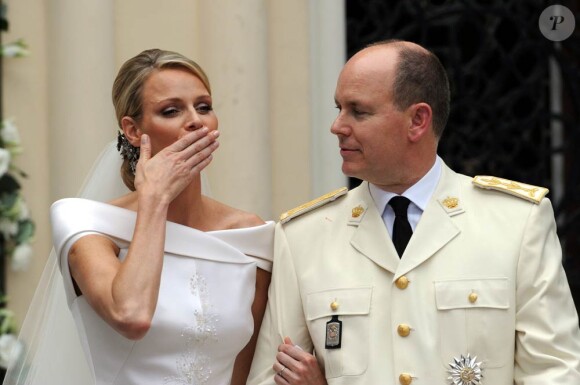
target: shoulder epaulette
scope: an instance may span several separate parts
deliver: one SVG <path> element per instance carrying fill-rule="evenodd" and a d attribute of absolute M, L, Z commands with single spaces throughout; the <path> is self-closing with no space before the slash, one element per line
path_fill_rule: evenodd
<path fill-rule="evenodd" d="M 314 209 L 322 206 L 329 202 L 333 201 L 348 192 L 348 188 L 343 187 L 339 189 L 326 194 L 313 200 L 303 204 L 286 212 L 281 215 L 279 220 L 282 224 L 287 222 L 294 218 L 299 216 Z"/>
<path fill-rule="evenodd" d="M 549 191 L 547 188 L 526 184 L 492 176 L 475 176 L 472 181 L 474 185 L 484 189 L 490 189 L 500 191 L 525 199 L 534 203 L 539 204 Z"/>

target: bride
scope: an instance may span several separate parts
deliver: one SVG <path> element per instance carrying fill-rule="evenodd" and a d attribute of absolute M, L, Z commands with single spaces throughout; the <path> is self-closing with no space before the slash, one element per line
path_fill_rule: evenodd
<path fill-rule="evenodd" d="M 23 353 L 7 373 L 6 384 L 153 384 L 245 384 L 266 302 L 271 266 L 274 222 L 265 222 L 255 215 L 230 207 L 203 194 L 200 173 L 212 161 L 212 154 L 218 147 L 217 118 L 213 109 L 209 82 L 203 70 L 194 62 L 177 53 L 155 49 L 144 51 L 121 66 L 113 87 L 113 100 L 120 129 L 118 143 L 123 160 L 121 171 L 123 182 L 130 191 L 106 203 L 93 192 L 104 188 L 115 170 L 110 168 L 110 149 L 98 163 L 82 195 L 94 199 L 70 198 L 55 202 L 51 209 L 54 249 L 22 329 L 21 340 Z M 59 303 L 68 303 L 70 313 L 59 312 Z M 71 313 L 77 332 L 70 328 Z M 57 275 L 55 265 L 60 267 L 62 281 Z"/>

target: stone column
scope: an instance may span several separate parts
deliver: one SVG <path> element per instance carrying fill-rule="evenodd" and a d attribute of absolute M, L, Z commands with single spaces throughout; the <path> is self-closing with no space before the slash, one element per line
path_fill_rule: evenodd
<path fill-rule="evenodd" d="M 115 138 L 116 126 L 111 99 L 111 88 L 115 73 L 114 62 L 114 23 L 113 0 L 49 0 L 47 9 L 48 51 L 48 61 L 49 75 L 48 89 L 51 171 L 51 196 L 52 200 L 76 194 L 92 164 L 106 143 Z"/>
<path fill-rule="evenodd" d="M 207 71 L 211 82 L 214 101 L 214 107 L 219 119 L 220 139 L 220 149 L 216 152 L 213 162 L 209 167 L 208 172 L 212 192 L 215 198 L 235 207 L 254 212 L 266 219 L 272 218 L 271 201 L 271 167 L 269 119 L 267 0 L 249 0 L 241 1 L 213 0 L 199 2 L 200 62 Z"/>
<path fill-rule="evenodd" d="M 269 6 L 270 88 L 270 125 L 272 138 L 273 196 L 273 208 L 276 219 L 283 212 L 288 210 L 311 199 L 312 193 L 311 184 L 312 155 L 310 150 L 311 144 L 311 117 L 312 113 L 310 71 L 310 56 L 309 43 L 310 33 L 308 0 L 297 1 L 270 1 Z"/>
<path fill-rule="evenodd" d="M 342 160 L 339 153 L 338 140 L 330 131 L 331 125 L 337 115 L 334 103 L 334 93 L 339 73 L 346 60 L 345 9 L 344 0 L 319 0 L 310 2 L 310 12 L 311 82 L 312 112 L 311 119 L 312 188 L 313 196 L 319 196 L 333 190 L 347 185 L 347 179 L 341 171 Z"/>

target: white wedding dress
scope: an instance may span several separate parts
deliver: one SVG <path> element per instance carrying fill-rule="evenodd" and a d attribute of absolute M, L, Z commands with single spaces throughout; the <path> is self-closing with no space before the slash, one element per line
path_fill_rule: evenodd
<path fill-rule="evenodd" d="M 104 234 L 121 248 L 120 260 L 125 256 L 132 236 L 136 217 L 135 212 L 91 200 L 73 198 L 56 201 L 51 210 L 54 244 L 62 271 L 69 305 L 73 314 L 84 351 L 98 385 L 195 384 L 219 385 L 229 384 L 236 355 L 249 342 L 253 329 L 251 307 L 255 292 L 256 266 L 270 270 L 271 264 L 274 222 L 270 222 L 257 227 L 209 232 L 203 232 L 171 222 L 167 223 L 166 254 L 164 258 L 158 302 L 151 328 L 142 340 L 135 341 L 124 338 L 101 319 L 82 296 L 76 296 L 68 267 L 67 257 L 70 246 L 83 235 L 94 233 Z"/>
<path fill-rule="evenodd" d="M 229 384 L 233 360 L 250 335 L 252 330 L 250 307 L 254 291 L 256 265 L 270 271 L 274 223 L 269 223 L 253 228 L 205 233 L 175 224 L 168 224 L 167 250 L 159 302 L 151 329 L 145 338 L 139 341 L 127 341 L 97 317 L 81 296 L 77 298 L 70 286 L 70 275 L 65 262 L 61 273 L 58 265 L 67 258 L 59 259 L 53 248 L 24 321 L 13 354 L 16 358 L 9 367 L 3 385 L 10 385 L 171 384 Z M 122 183 L 118 171 L 122 162 L 116 148 L 116 141 L 112 141 L 105 148 L 94 165 L 78 195 L 84 199 L 68 199 L 55 204 L 54 215 L 68 217 L 54 231 L 55 239 L 61 239 L 54 247 L 62 253 L 81 233 L 100 232 L 109 236 L 122 246 L 129 240 L 132 227 L 119 224 L 105 213 L 108 209 L 131 223 L 135 214 L 97 201 L 105 202 L 129 192 Z M 97 215 L 82 215 L 73 207 L 85 207 Z M 202 175 L 202 193 L 211 195 L 208 183 Z"/>

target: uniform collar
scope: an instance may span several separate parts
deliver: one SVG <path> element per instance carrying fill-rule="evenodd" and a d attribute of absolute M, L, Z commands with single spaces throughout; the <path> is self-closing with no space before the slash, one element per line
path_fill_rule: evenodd
<path fill-rule="evenodd" d="M 428 172 L 416 183 L 406 190 L 402 195 L 408 198 L 421 212 L 425 210 L 435 190 L 441 176 L 442 165 L 442 161 L 440 157 L 436 156 L 435 162 Z M 391 192 L 385 191 L 373 184 L 369 183 L 369 192 L 380 214 L 382 213 L 385 207 L 391 198 L 397 195 Z"/>

